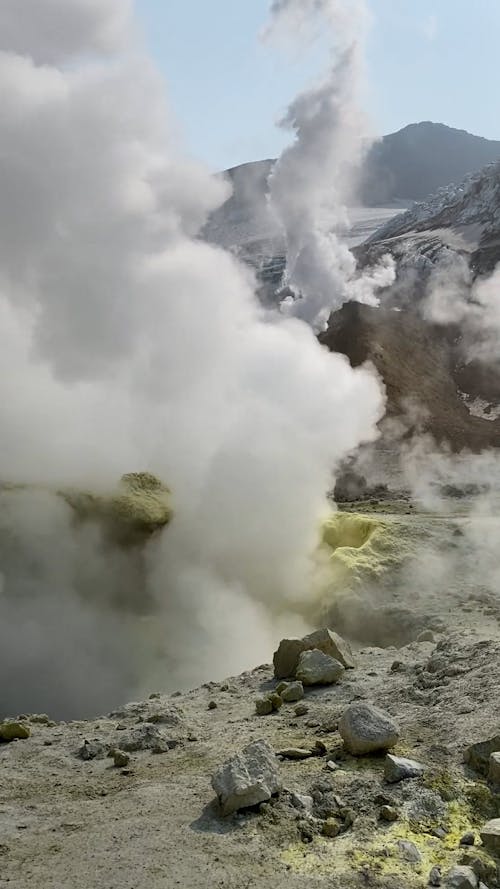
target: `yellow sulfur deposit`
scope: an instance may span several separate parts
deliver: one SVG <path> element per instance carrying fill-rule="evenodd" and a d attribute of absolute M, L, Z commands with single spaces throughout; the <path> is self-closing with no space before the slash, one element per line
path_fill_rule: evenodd
<path fill-rule="evenodd" d="M 323 524 L 321 532 L 321 542 L 319 554 L 324 566 L 324 582 L 331 589 L 345 590 L 356 587 L 365 582 L 378 579 L 386 572 L 400 564 L 405 551 L 404 538 L 399 524 L 389 519 L 374 518 L 359 514 L 338 512 L 331 515 Z"/>
<path fill-rule="evenodd" d="M 169 523 L 172 517 L 171 494 L 169 489 L 153 474 L 145 472 L 127 474 L 122 477 L 116 489 L 108 494 L 97 494 L 79 491 L 61 491 L 60 494 L 74 511 L 78 520 L 98 520 L 103 522 L 109 534 L 116 542 L 124 544 L 140 542 Z"/>

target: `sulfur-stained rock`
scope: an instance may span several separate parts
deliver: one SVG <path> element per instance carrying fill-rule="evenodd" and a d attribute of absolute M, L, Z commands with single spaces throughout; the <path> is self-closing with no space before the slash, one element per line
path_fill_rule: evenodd
<path fill-rule="evenodd" d="M 477 889 L 479 881 L 477 876 L 472 868 L 467 866 L 455 866 L 445 875 L 443 885 L 447 889 Z"/>
<path fill-rule="evenodd" d="M 0 723 L 0 741 L 9 742 L 15 740 L 23 740 L 30 737 L 30 730 L 28 726 L 16 721 L 9 721 Z"/>
<path fill-rule="evenodd" d="M 270 745 L 264 740 L 258 740 L 245 747 L 242 752 L 228 760 L 214 775 L 212 779 L 212 786 L 217 795 L 223 815 L 228 815 L 246 807 L 253 806 L 266 801 L 282 789 L 277 759 Z"/>

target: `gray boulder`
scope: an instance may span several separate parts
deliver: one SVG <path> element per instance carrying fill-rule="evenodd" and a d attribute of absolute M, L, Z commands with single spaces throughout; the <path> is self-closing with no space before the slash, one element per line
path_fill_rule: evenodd
<path fill-rule="evenodd" d="M 226 762 L 212 777 L 212 786 L 217 795 L 223 815 L 228 815 L 246 807 L 253 806 L 268 800 L 282 789 L 277 760 L 273 750 L 265 740 L 258 740 L 245 747 L 243 751 Z"/>
<path fill-rule="evenodd" d="M 155 725 L 148 723 L 144 723 L 139 726 L 128 733 L 118 736 L 116 744 L 116 748 L 127 752 L 134 752 L 146 750 L 150 750 L 155 753 L 163 753 L 178 746 L 178 741 L 170 739 L 166 736 L 164 732 Z"/>
<path fill-rule="evenodd" d="M 480 836 L 484 846 L 490 853 L 496 857 L 500 857 L 500 817 L 487 822 L 480 831 Z"/>
<path fill-rule="evenodd" d="M 384 774 L 385 780 L 389 783 L 395 783 L 403 780 L 421 777 L 424 773 L 424 766 L 416 761 L 388 754 L 387 754 L 384 765 Z"/>
<path fill-rule="evenodd" d="M 399 740 L 399 728 L 396 722 L 385 712 L 366 702 L 355 702 L 349 706 L 340 719 L 338 729 L 347 751 L 354 755 L 361 755 L 381 750 L 387 750 L 394 746 Z"/>
<path fill-rule="evenodd" d="M 443 885 L 447 889 L 478 889 L 478 885 L 479 881 L 477 876 L 472 868 L 467 866 L 455 866 L 445 875 Z"/>
<path fill-rule="evenodd" d="M 308 650 L 300 653 L 298 664 L 296 670 L 296 676 L 305 686 L 334 684 L 339 681 L 344 673 L 345 669 L 340 662 L 319 650 Z"/>
<path fill-rule="evenodd" d="M 273 656 L 274 672 L 276 678 L 281 679 L 294 676 L 301 653 L 305 651 L 315 649 L 323 652 L 341 663 L 347 669 L 354 668 L 355 664 L 350 646 L 343 638 L 328 628 L 322 628 L 302 638 L 291 638 L 282 640 Z"/>

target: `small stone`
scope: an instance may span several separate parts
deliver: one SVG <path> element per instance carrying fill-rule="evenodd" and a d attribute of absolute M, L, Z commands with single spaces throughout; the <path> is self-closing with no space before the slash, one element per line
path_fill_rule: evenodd
<path fill-rule="evenodd" d="M 361 755 L 381 750 L 386 750 L 394 746 L 399 741 L 399 729 L 395 721 L 385 712 L 366 702 L 359 701 L 350 705 L 340 719 L 338 728 L 347 751 L 353 755 Z"/>
<path fill-rule="evenodd" d="M 127 766 L 130 762 L 130 758 L 129 754 L 128 754 L 123 751 L 117 749 L 113 751 L 113 758 L 115 767 L 119 768 L 123 768 Z"/>
<path fill-rule="evenodd" d="M 282 690 L 281 695 L 283 702 L 290 703 L 295 702 L 301 700 L 304 696 L 304 690 L 302 682 L 296 681 L 286 685 L 285 689 Z"/>
<path fill-rule="evenodd" d="M 338 819 L 334 818 L 329 818 L 322 824 L 322 834 L 327 837 L 333 838 L 337 836 L 342 829 L 342 823 Z"/>
<path fill-rule="evenodd" d="M 309 707 L 305 704 L 299 704 L 298 706 L 294 708 L 294 712 L 296 716 L 300 717 L 306 715 L 309 711 Z"/>
<path fill-rule="evenodd" d="M 483 844 L 489 852 L 497 857 L 500 857 L 500 817 L 487 822 L 480 831 L 480 836 Z"/>
<path fill-rule="evenodd" d="M 273 706 L 268 696 L 256 700 L 255 705 L 256 714 L 260 716 L 268 715 L 273 712 Z"/>
<path fill-rule="evenodd" d="M 431 831 L 431 835 L 441 840 L 445 839 L 447 835 L 447 832 L 443 827 L 439 826 L 437 828 L 433 828 Z"/>
<path fill-rule="evenodd" d="M 438 866 L 434 866 L 430 872 L 428 881 L 428 885 L 432 887 L 440 887 L 442 880 L 441 871 Z"/>
<path fill-rule="evenodd" d="M 153 700 L 158 699 L 161 697 L 160 693 L 156 692 L 149 694 L 149 700 Z"/>
<path fill-rule="evenodd" d="M 156 753 L 162 752 L 166 752 L 178 743 L 167 738 L 161 729 L 150 723 L 143 723 L 130 732 L 120 737 L 116 743 L 116 747 L 127 752 L 134 752 L 144 750 L 151 750 Z"/>
<path fill-rule="evenodd" d="M 496 785 L 500 785 L 500 752 L 494 752 L 490 754 L 489 762 L 488 779 L 492 784 Z"/>
<path fill-rule="evenodd" d="M 395 807 L 388 805 L 383 805 L 379 811 L 379 819 L 388 822 L 393 822 L 397 820 L 399 816 L 399 812 Z"/>
<path fill-rule="evenodd" d="M 430 629 L 422 631 L 417 637 L 416 640 L 417 643 L 430 642 L 434 643 L 436 641 L 434 633 Z"/>
<path fill-rule="evenodd" d="M 284 681 L 282 681 L 277 685 L 275 689 L 275 693 L 279 694 L 281 696 L 283 692 L 291 683 Z"/>
<path fill-rule="evenodd" d="M 444 876 L 444 886 L 448 889 L 477 889 L 479 881 L 473 869 L 467 866 L 455 866 Z"/>
<path fill-rule="evenodd" d="M 399 840 L 397 845 L 402 859 L 411 863 L 420 863 L 422 859 L 421 854 L 416 845 L 412 842 L 404 840 Z"/>
<path fill-rule="evenodd" d="M 324 767 L 328 770 L 332 772 L 336 771 L 340 768 L 339 767 L 333 760 L 329 760 Z"/>
<path fill-rule="evenodd" d="M 404 671 L 405 667 L 403 662 L 396 660 L 391 665 L 391 672 L 400 672 Z"/>
<path fill-rule="evenodd" d="M 471 831 L 467 832 L 461 837 L 459 845 L 462 846 L 473 846 L 475 843 L 475 834 Z"/>
<path fill-rule="evenodd" d="M 343 826 L 344 830 L 346 830 L 353 825 L 356 819 L 356 812 L 352 808 L 347 807 L 339 809 L 339 813 L 343 820 Z"/>
<path fill-rule="evenodd" d="M 30 731 L 29 727 L 19 722 L 14 721 L 8 722 L 0 723 L 0 740 L 6 742 L 10 742 L 14 740 L 23 740 L 30 737 Z"/>
<path fill-rule="evenodd" d="M 304 810 L 308 812 L 312 811 L 313 804 L 313 800 L 312 796 L 299 794 L 294 792 L 291 795 L 291 803 L 295 808 Z"/>
<path fill-rule="evenodd" d="M 211 700 L 208 705 L 208 709 L 211 710 L 217 709 L 217 703 L 213 700 Z"/>
<path fill-rule="evenodd" d="M 311 757 L 316 754 L 312 749 L 308 748 L 289 747 L 277 751 L 277 755 L 285 759 L 296 760 L 301 760 L 306 759 Z"/>
<path fill-rule="evenodd" d="M 306 843 L 310 843 L 312 842 L 317 831 L 316 825 L 310 820 L 304 820 L 299 821 L 297 826 L 300 832 L 302 842 Z"/>
<path fill-rule="evenodd" d="M 78 751 L 78 754 L 81 759 L 85 761 L 90 761 L 94 759 L 101 759 L 107 757 L 110 749 L 108 745 L 96 740 L 91 741 L 85 740 L 82 746 Z"/>
<path fill-rule="evenodd" d="M 223 815 L 228 815 L 246 807 L 253 806 L 266 801 L 282 789 L 278 765 L 274 752 L 268 743 L 264 740 L 258 740 L 246 746 L 243 751 L 230 759 L 215 773 L 212 779 L 212 786 L 217 795 Z"/>
<path fill-rule="evenodd" d="M 296 671 L 296 676 L 303 684 L 308 686 L 315 685 L 326 685 L 338 682 L 344 673 L 345 669 L 340 662 L 318 650 L 314 649 L 305 651 L 300 654 L 298 665 Z"/>
<path fill-rule="evenodd" d="M 389 783 L 395 783 L 404 780 L 421 777 L 424 773 L 424 766 L 416 761 L 388 754 L 387 753 L 384 765 L 384 774 L 385 780 Z"/>
<path fill-rule="evenodd" d="M 280 695 L 276 693 L 270 693 L 269 697 L 273 710 L 276 711 L 280 709 L 283 703 L 283 701 Z"/>

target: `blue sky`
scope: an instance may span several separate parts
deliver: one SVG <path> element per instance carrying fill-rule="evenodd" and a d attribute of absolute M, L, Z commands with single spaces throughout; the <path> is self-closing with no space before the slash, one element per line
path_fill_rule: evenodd
<path fill-rule="evenodd" d="M 295 58 L 259 41 L 259 33 L 267 18 L 269 0 L 136 0 L 137 12 L 143 26 L 148 47 L 164 75 L 170 99 L 191 152 L 217 169 L 278 154 L 288 138 L 275 125 L 291 98 L 320 72 L 328 60 L 320 48 Z M 367 54 L 369 95 L 368 110 L 378 133 L 388 133 L 419 119 L 440 121 L 491 138 L 500 138 L 499 102 L 500 72 L 498 46 L 500 34 L 500 0 L 378 0 L 368 0 L 373 20 Z"/>

